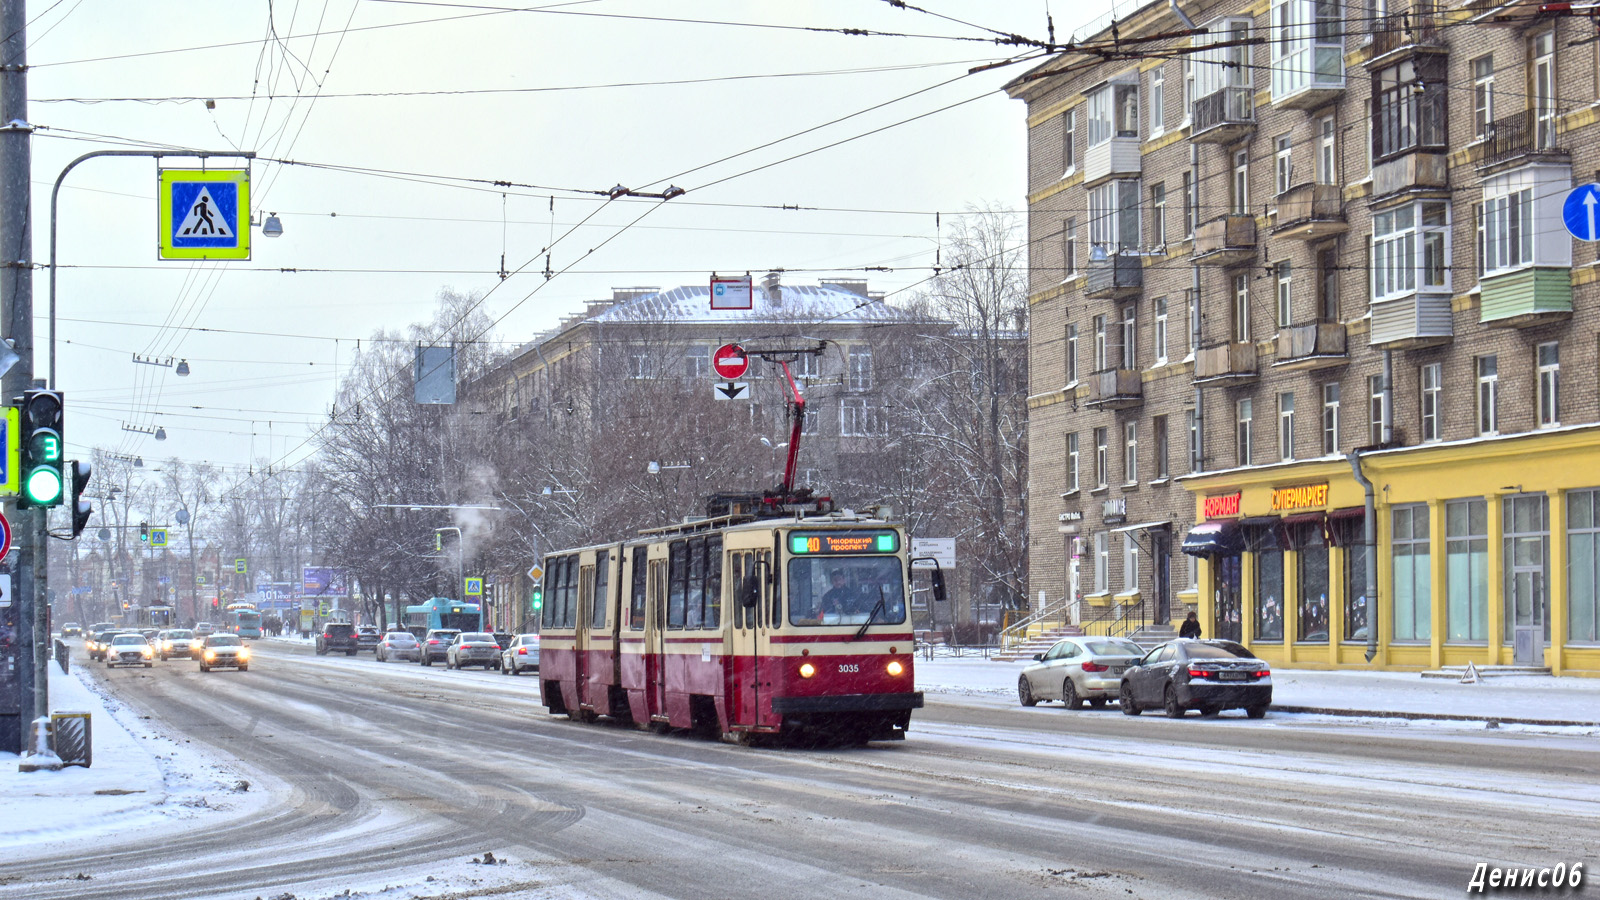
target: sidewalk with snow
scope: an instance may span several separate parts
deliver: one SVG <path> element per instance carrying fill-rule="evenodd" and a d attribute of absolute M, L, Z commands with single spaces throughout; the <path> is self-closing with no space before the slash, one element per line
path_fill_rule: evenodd
<path fill-rule="evenodd" d="M 76 666 L 66 675 L 52 662 L 50 669 L 51 710 L 91 712 L 93 767 L 70 766 L 59 771 L 19 772 L 17 755 L 0 751 L 0 819 L 10 826 L 0 833 L 0 851 L 48 843 L 52 846 L 185 825 L 202 816 L 239 815 L 254 812 L 271 800 L 265 785 L 255 784 L 180 739 L 176 741 L 151 729 L 135 711 L 103 692 L 91 674 Z"/>

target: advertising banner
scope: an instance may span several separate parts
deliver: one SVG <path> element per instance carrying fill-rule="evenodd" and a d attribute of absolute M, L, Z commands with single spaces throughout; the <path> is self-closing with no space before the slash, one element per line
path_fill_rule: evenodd
<path fill-rule="evenodd" d="M 303 592 L 306 596 L 316 598 L 344 598 L 348 596 L 348 580 L 347 569 L 339 567 L 304 566 L 303 571 Z"/>

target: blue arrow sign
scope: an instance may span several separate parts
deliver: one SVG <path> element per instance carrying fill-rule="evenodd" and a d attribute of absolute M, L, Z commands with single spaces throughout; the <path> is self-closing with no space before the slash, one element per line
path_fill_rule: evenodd
<path fill-rule="evenodd" d="M 1563 217 L 1566 228 L 1577 240 L 1589 242 L 1600 241 L 1600 227 L 1597 227 L 1597 206 L 1600 206 L 1600 184 L 1587 184 L 1571 190 L 1565 199 L 1563 207 Z"/>

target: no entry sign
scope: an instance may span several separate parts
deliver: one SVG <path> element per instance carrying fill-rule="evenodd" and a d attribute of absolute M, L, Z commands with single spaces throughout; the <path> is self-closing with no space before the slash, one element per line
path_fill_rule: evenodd
<path fill-rule="evenodd" d="M 733 381 L 743 376 L 748 370 L 749 362 L 746 352 L 742 347 L 736 344 L 726 344 L 716 349 L 713 358 L 713 368 L 717 376 L 722 380 Z"/>

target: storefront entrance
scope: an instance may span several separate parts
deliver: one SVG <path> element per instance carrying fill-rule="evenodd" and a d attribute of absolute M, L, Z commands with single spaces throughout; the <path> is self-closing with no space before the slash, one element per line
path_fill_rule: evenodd
<path fill-rule="evenodd" d="M 1508 622 L 1508 638 L 1512 641 L 1514 665 L 1542 667 L 1545 647 L 1549 639 L 1549 594 L 1547 585 L 1548 527 L 1548 506 L 1544 495 L 1522 495 L 1505 498 L 1504 503 L 1506 555 L 1505 600 Z"/>
<path fill-rule="evenodd" d="M 1213 557 L 1215 619 L 1212 631 L 1213 637 L 1235 641 L 1242 641 L 1242 555 Z"/>

